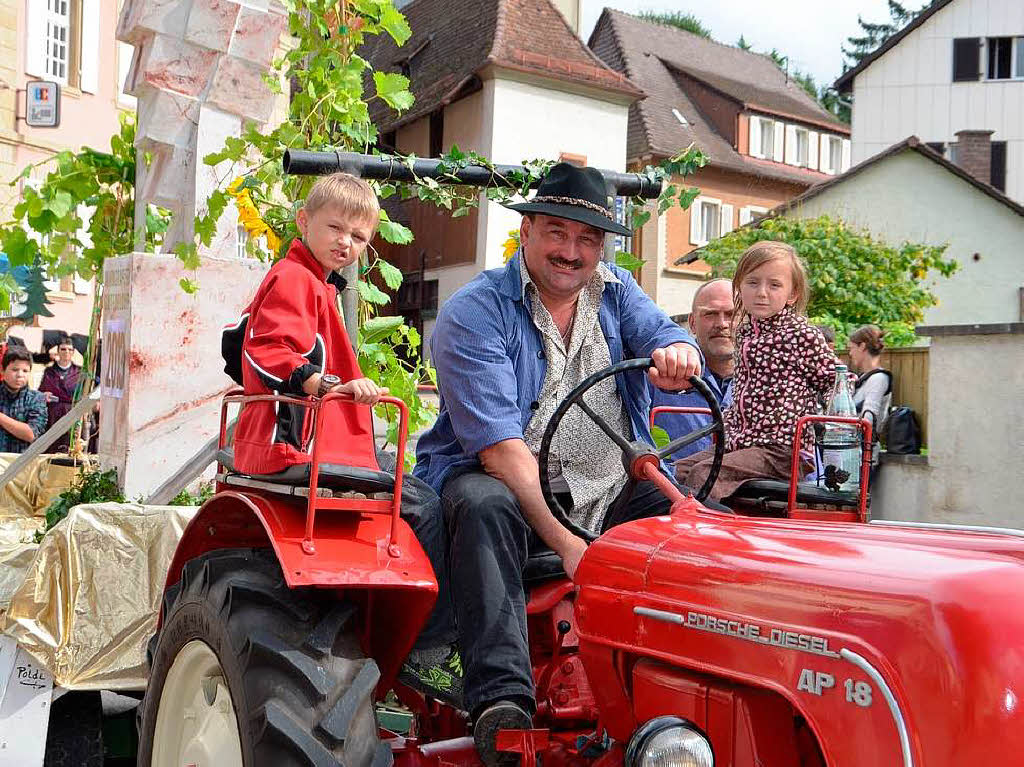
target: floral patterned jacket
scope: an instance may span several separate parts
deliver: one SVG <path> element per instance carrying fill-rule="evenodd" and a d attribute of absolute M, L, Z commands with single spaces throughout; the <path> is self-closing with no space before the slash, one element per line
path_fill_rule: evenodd
<path fill-rule="evenodd" d="M 733 403 L 724 413 L 727 434 L 726 451 L 752 447 L 780 447 L 791 450 L 796 422 L 800 416 L 818 413 L 818 398 L 829 396 L 834 384 L 837 359 L 821 332 L 789 306 L 776 315 L 760 321 L 747 315 L 736 332 L 736 364 L 733 385 Z M 813 450 L 812 429 L 806 429 L 803 438 L 805 450 Z"/>

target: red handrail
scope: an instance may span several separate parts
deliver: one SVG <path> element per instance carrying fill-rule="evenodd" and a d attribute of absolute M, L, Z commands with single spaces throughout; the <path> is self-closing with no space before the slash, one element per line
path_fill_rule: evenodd
<path fill-rule="evenodd" d="M 651 409 L 649 416 L 649 425 L 653 427 L 656 416 L 664 413 L 695 414 L 712 416 L 712 412 L 709 408 L 685 406 L 656 406 Z"/>
<path fill-rule="evenodd" d="M 299 398 L 294 396 L 268 394 L 244 395 L 240 389 L 233 389 L 222 400 L 220 432 L 218 448 L 223 449 L 226 444 L 227 409 L 230 404 L 244 405 L 255 402 L 281 402 L 313 409 L 311 432 L 303 434 L 302 451 L 306 450 L 309 440 L 321 431 L 324 409 L 324 405 L 334 403 L 350 403 L 354 401 L 349 393 L 330 392 L 323 398 Z M 409 409 L 401 399 L 385 395 L 378 400 L 378 404 L 398 406 L 400 418 L 393 497 L 390 505 L 391 522 L 387 549 L 390 555 L 396 557 L 402 555 L 396 543 L 400 511 L 404 461 L 408 432 Z M 311 457 L 309 494 L 307 500 L 305 532 L 302 547 L 307 554 L 314 554 L 313 530 L 317 508 L 346 508 L 373 513 L 384 501 L 367 500 L 364 504 L 364 508 L 356 509 L 340 500 L 331 503 L 332 499 L 324 499 L 318 502 L 317 486 L 319 477 L 320 453 L 322 440 L 314 440 Z"/>

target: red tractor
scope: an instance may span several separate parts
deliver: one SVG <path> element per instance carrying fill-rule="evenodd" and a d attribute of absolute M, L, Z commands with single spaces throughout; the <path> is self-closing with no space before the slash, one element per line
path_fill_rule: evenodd
<path fill-rule="evenodd" d="M 1024 543 L 1017 532 L 894 523 L 862 523 L 848 503 L 794 485 L 784 505 L 758 505 L 758 515 L 712 511 L 680 492 L 658 472 L 661 459 L 685 443 L 715 432 L 721 457 L 723 426 L 717 403 L 696 378 L 715 417 L 712 425 L 659 450 L 603 428 L 622 450 L 631 478 L 654 480 L 675 500 L 671 515 L 630 522 L 595 535 L 572 584 L 553 555 L 530 560 L 529 636 L 537 689 L 536 729 L 501 732 L 498 746 L 520 755 L 522 765 L 806 767 L 942 767 L 1016 763 L 1024 749 L 1024 614 L 1012 607 L 1024 589 Z M 141 712 L 140 765 L 159 767 L 286 767 L 301 765 L 448 767 L 479 764 L 464 714 L 395 683 L 397 672 L 432 607 L 437 587 L 426 557 L 398 512 L 401 475 L 320 464 L 316 439 L 310 465 L 268 477 L 237 474 L 225 439 L 227 404 L 254 400 L 233 394 L 224 400 L 218 493 L 202 507 L 185 532 L 169 571 L 159 631 L 150 645 L 151 678 Z M 374 705 L 392 688 L 416 716 L 409 735 L 401 737 L 378 727 Z M 616 365 L 582 383 L 554 413 L 539 457 L 542 478 L 552 435 L 566 409 L 582 403 L 585 390 L 607 376 L 651 365 L 648 359 Z M 321 400 L 288 400 L 311 408 L 315 435 L 324 410 L 346 400 L 334 393 Z M 397 465 L 401 467 L 406 437 L 404 404 L 388 397 L 403 412 Z M 563 523 L 572 526 L 547 488 L 552 511 Z"/>

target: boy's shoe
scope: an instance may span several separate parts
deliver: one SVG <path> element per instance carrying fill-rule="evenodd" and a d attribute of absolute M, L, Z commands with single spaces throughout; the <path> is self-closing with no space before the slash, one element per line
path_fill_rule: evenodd
<path fill-rule="evenodd" d="M 533 728 L 532 717 L 522 708 L 514 702 L 503 700 L 493 704 L 484 710 L 476 720 L 473 730 L 474 743 L 481 760 L 486 767 L 520 767 L 521 757 L 520 753 L 498 751 L 496 747 L 497 734 L 501 730 L 525 730 Z"/>
<path fill-rule="evenodd" d="M 461 659 L 457 649 L 449 644 L 438 647 L 423 649 L 415 649 L 410 653 L 398 674 L 398 681 L 428 696 L 461 710 L 463 706 L 463 675 Z"/>

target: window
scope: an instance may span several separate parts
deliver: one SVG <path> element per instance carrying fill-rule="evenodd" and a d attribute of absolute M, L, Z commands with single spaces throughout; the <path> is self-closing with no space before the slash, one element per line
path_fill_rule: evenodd
<path fill-rule="evenodd" d="M 749 121 L 749 145 L 748 152 L 751 156 L 781 162 L 783 145 L 783 123 L 762 117 L 750 116 Z"/>
<path fill-rule="evenodd" d="M 988 80 L 1020 79 L 1024 77 L 1024 37 L 992 37 L 986 39 L 986 75 Z"/>
<path fill-rule="evenodd" d="M 1007 141 L 993 141 L 991 144 L 991 161 L 990 184 L 997 189 L 1005 193 L 1006 189 L 1007 147 Z"/>
<path fill-rule="evenodd" d="M 769 210 L 763 206 L 743 206 L 739 213 L 739 223 L 741 227 L 753 221 L 767 212 Z"/>
<path fill-rule="evenodd" d="M 691 244 L 699 246 L 705 245 L 710 241 L 734 229 L 734 206 L 730 204 L 723 204 L 720 200 L 707 197 L 697 197 L 690 209 L 690 236 Z"/>
<path fill-rule="evenodd" d="M 435 158 L 442 157 L 443 151 L 444 117 L 444 111 L 443 108 L 431 113 L 429 120 L 429 149 L 430 157 Z"/>
<path fill-rule="evenodd" d="M 999 38 L 988 38 L 987 43 L 987 79 L 1010 79 L 1011 73 L 1013 38 L 1008 37 L 1001 37 Z"/>
<path fill-rule="evenodd" d="M 796 164 L 802 166 L 807 166 L 809 158 L 809 131 L 802 129 L 797 129 L 795 134 L 796 138 Z"/>
<path fill-rule="evenodd" d="M 980 74 L 980 55 L 979 51 L 981 43 L 980 38 L 970 37 L 972 38 L 957 38 L 953 40 L 953 82 L 970 81 L 978 81 Z"/>
<path fill-rule="evenodd" d="M 94 93 L 98 92 L 101 18 L 100 0 L 28 0 L 25 22 L 25 72 L 31 77 L 54 80 L 66 86 L 80 89 L 84 92 Z"/>
<path fill-rule="evenodd" d="M 70 66 L 71 30 L 71 13 L 70 0 L 46 0 L 47 4 L 45 42 L 45 74 L 63 84 L 68 84 Z"/>
<path fill-rule="evenodd" d="M 843 140 L 840 136 L 825 134 L 820 135 L 820 171 L 834 176 L 835 175 L 844 171 L 843 162 Z"/>

